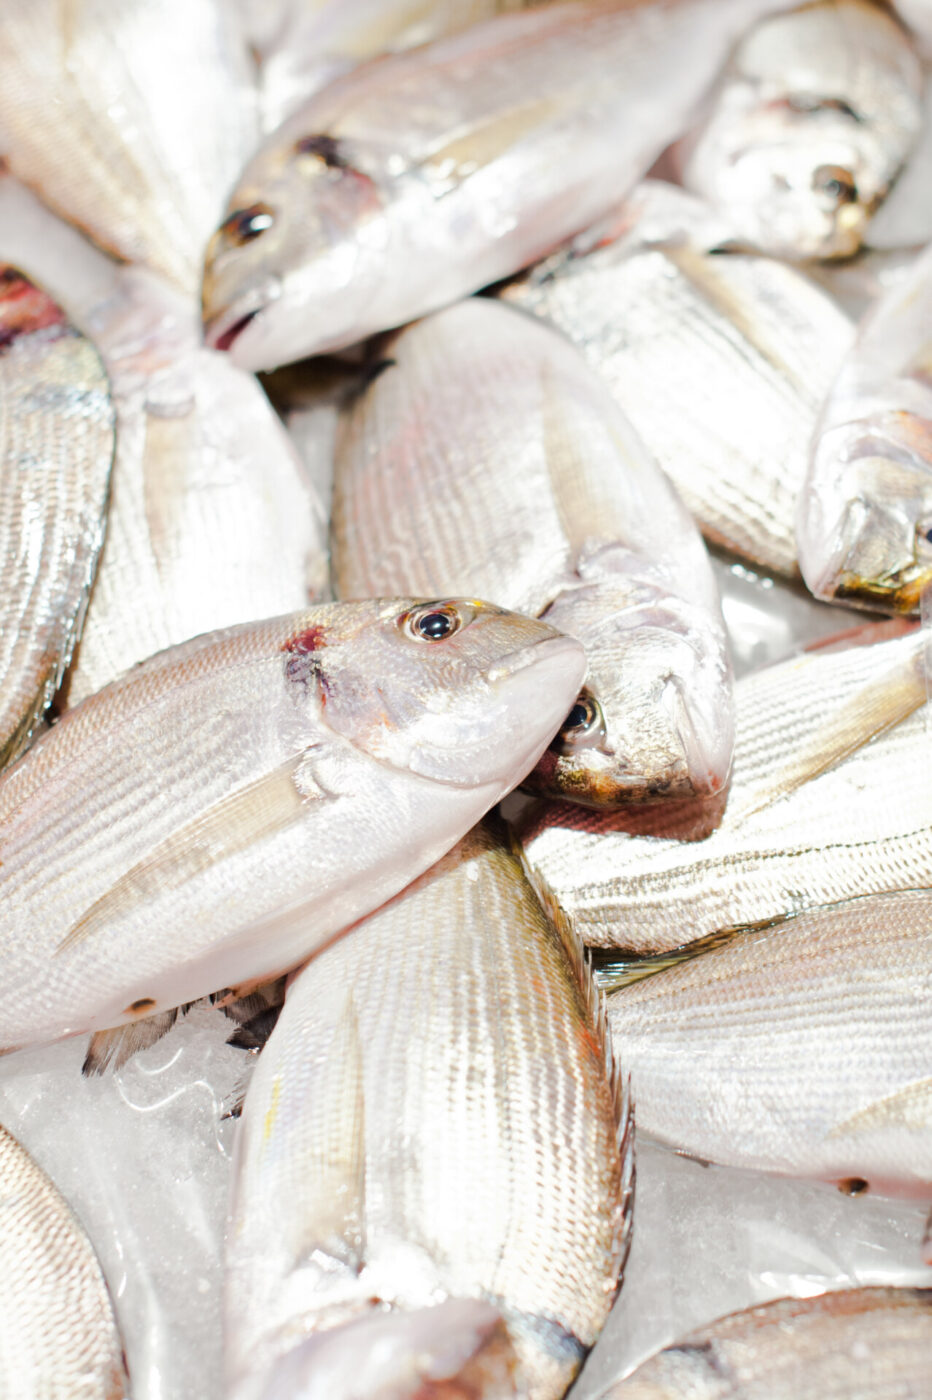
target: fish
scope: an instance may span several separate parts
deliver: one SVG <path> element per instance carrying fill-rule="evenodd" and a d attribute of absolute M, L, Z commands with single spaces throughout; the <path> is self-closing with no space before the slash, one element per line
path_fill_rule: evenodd
<path fill-rule="evenodd" d="M 932 887 L 875 892 L 738 927 L 639 970 L 627 985 L 625 968 L 600 970 L 615 1053 L 631 1074 L 640 1132 L 701 1160 L 830 1182 L 849 1195 L 873 1192 L 928 1200 L 932 1191 Z"/>
<path fill-rule="evenodd" d="M 540 790 L 598 806 L 716 794 L 727 784 L 732 750 L 731 680 L 723 622 L 707 555 L 691 518 L 598 377 L 563 336 L 492 299 L 473 298 L 434 314 L 390 339 L 339 429 L 331 524 L 332 583 L 337 597 L 356 598 L 395 592 L 477 592 L 568 632 L 587 646 L 588 684 L 530 784 Z"/>
<path fill-rule="evenodd" d="M 741 678 L 736 685 L 736 738 L 734 766 L 727 804 L 710 834 L 706 816 L 685 802 L 660 811 L 596 814 L 562 804 L 545 803 L 521 817 L 518 830 L 530 860 L 577 926 L 586 945 L 620 949 L 625 957 L 660 955 L 731 927 L 757 923 L 846 898 L 932 881 L 932 800 L 925 762 L 929 725 L 922 631 L 911 624 L 893 622 L 862 628 Z"/>
<path fill-rule="evenodd" d="M 260 58 L 259 74 L 261 123 L 264 134 L 273 131 L 298 107 L 313 94 L 360 63 L 383 53 L 402 51 L 459 31 L 498 14 L 537 8 L 553 0 L 387 0 L 297 0 L 283 8 L 273 29 L 271 12 L 255 18 L 250 26 Z M 266 11 L 274 12 L 275 6 L 265 6 Z"/>
<path fill-rule="evenodd" d="M 129 1387 L 120 1339 L 107 1285 L 91 1243 L 78 1219 L 49 1178 L 13 1136 L 0 1124 L 0 1213 L 4 1222 L 0 1237 L 0 1266 L 7 1281 L 0 1304 L 0 1388 L 5 1400 L 65 1399 L 80 1396 L 82 1400 L 129 1400 Z"/>
<path fill-rule="evenodd" d="M 652 1356 L 631 1375 L 605 1390 L 599 1400 L 746 1400 L 765 1393 L 769 1400 L 824 1400 L 828 1396 L 857 1396 L 857 1400 L 883 1400 L 894 1395 L 919 1400 L 926 1390 L 932 1362 L 932 1289 L 880 1288 L 843 1289 L 813 1298 L 782 1298 L 719 1319 L 696 1330 Z"/>
<path fill-rule="evenodd" d="M 157 655 L 68 711 L 0 781 L 0 1051 L 139 1021 L 223 989 L 237 990 L 276 977 L 416 877 L 454 843 L 534 765 L 576 695 L 586 666 L 581 646 L 544 625 L 474 600 L 387 600 L 318 607 L 201 636 Z"/>
<path fill-rule="evenodd" d="M 144 268 L 118 266 L 44 208 L 30 191 L 9 178 L 0 181 L 0 256 L 19 259 L 55 294 L 101 355 L 107 370 L 117 427 L 116 453 L 111 479 L 108 523 L 79 647 L 55 705 L 59 711 L 93 693 L 149 655 L 202 632 L 299 609 L 327 595 L 327 508 L 255 378 L 202 346 L 196 309 L 170 285 Z"/>
<path fill-rule="evenodd" d="M 78 331 L 52 297 L 16 267 L 0 261 L 0 529 L 3 586 L 0 596 L 0 766 L 8 764 L 27 748 L 63 675 L 81 628 L 105 526 L 111 468 L 115 445 L 115 414 L 107 376 L 94 346 Z"/>
<path fill-rule="evenodd" d="M 440 1308 L 478 1299 L 499 1314 L 516 1355 L 518 1392 L 534 1400 L 562 1397 L 608 1315 L 622 1272 L 633 1222 L 634 1111 L 621 1069 L 607 1051 L 601 1010 L 580 945 L 557 907 L 534 889 L 500 822 L 479 825 L 420 879 L 307 964 L 290 983 L 283 1010 L 249 1083 L 239 1129 L 226 1251 L 225 1338 L 230 1400 L 290 1393 L 305 1348 L 308 1377 L 322 1345 L 350 1371 L 328 1396 L 427 1394 L 414 1383 L 391 1390 L 379 1366 L 363 1386 L 355 1372 L 367 1325 L 408 1355 L 417 1353 L 410 1331 L 419 1325 L 426 1334 L 420 1348 L 436 1363 L 451 1346 Z M 512 1394 L 458 1380 L 445 1395 Z"/>
<path fill-rule="evenodd" d="M 0 63 L 4 76 L 0 102 L 0 151 L 8 171 L 34 189 L 48 206 L 83 230 L 99 245 L 125 261 L 144 263 L 189 294 L 197 291 L 205 245 L 237 175 L 258 140 L 257 98 L 249 54 L 229 6 L 222 0 L 122 0 L 118 8 L 104 0 L 38 0 L 29 7 L 7 0 L 0 14 Z"/>
<path fill-rule="evenodd" d="M 881 296 L 862 323 L 855 345 L 844 361 L 825 404 L 813 440 L 809 468 L 798 503 L 797 534 L 800 567 L 807 586 L 817 597 L 853 606 L 917 616 L 923 591 L 932 578 L 932 245 L 902 279 Z"/>
<path fill-rule="evenodd" d="M 895 0 L 894 8 L 902 21 L 908 26 L 921 53 L 926 57 L 932 57 L 932 13 L 927 0 Z"/>
<path fill-rule="evenodd" d="M 737 45 L 702 121 L 678 146 L 677 163 L 683 184 L 727 211 L 740 238 L 755 249 L 792 260 L 844 258 L 853 255 L 864 240 L 869 221 L 908 158 L 921 127 L 922 69 L 906 32 L 889 11 L 867 0 L 822 0 L 758 22 Z"/>
<path fill-rule="evenodd" d="M 922 120 L 919 136 L 904 167 L 890 191 L 868 224 L 864 241 L 870 249 L 881 251 L 920 249 L 932 241 L 932 203 L 927 196 L 932 176 L 932 68 L 927 61 L 923 68 Z"/>
<path fill-rule="evenodd" d="M 672 185 L 648 179 L 622 205 L 549 258 L 501 290 L 502 298 L 565 332 L 608 383 L 615 398 L 672 482 L 709 543 L 772 574 L 796 577 L 795 506 L 808 463 L 808 446 L 822 402 L 854 337 L 850 320 L 801 273 L 771 258 L 727 252 L 730 223 L 704 201 Z"/>
<path fill-rule="evenodd" d="M 300 107 L 262 144 L 243 170 L 207 254 L 202 287 L 206 340 L 249 369 L 269 369 L 314 354 L 335 350 L 435 310 L 532 263 L 613 207 L 687 126 L 734 40 L 757 14 L 778 7 L 779 0 L 666 0 L 650 4 L 594 0 L 498 16 L 415 50 L 374 59 L 335 81 Z"/>

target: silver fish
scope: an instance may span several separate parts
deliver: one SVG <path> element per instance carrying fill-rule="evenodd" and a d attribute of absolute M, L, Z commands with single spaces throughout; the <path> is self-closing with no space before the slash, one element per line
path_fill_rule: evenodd
<path fill-rule="evenodd" d="M 568 335 L 607 380 L 617 401 L 672 481 L 709 541 L 766 569 L 785 575 L 796 575 L 795 506 L 808 461 L 808 446 L 820 406 L 854 334 L 848 318 L 803 276 L 773 259 L 722 253 L 729 240 L 729 222 L 702 201 L 671 185 L 647 180 L 617 210 L 501 293 L 504 299 L 548 321 Z"/>
<path fill-rule="evenodd" d="M 261 147 L 244 171 L 208 253 L 203 294 L 207 338 L 247 368 L 267 368 L 345 345 L 443 306 L 532 262 L 614 206 L 687 123 L 738 33 L 757 15 L 776 7 L 780 0 L 663 0 L 652 4 L 596 0 L 495 17 L 448 39 L 365 64 L 311 98 Z"/>
<path fill-rule="evenodd" d="M 720 1319 L 694 1331 L 650 1358 L 630 1376 L 606 1390 L 600 1400 L 755 1400 L 765 1394 L 768 1400 L 892 1400 L 923 1400 L 932 1370 L 932 1289 L 871 1288 L 838 1290 L 816 1298 L 782 1298 Z"/>
<path fill-rule="evenodd" d="M 64 1199 L 23 1147 L 0 1125 L 0 1268 L 6 1281 L 0 1300 L 0 1394 L 7 1400 L 124 1400 L 129 1394 L 120 1341 L 105 1280 L 88 1236 Z"/>
<path fill-rule="evenodd" d="M 395 592 L 474 592 L 548 621 L 585 643 L 589 664 L 587 688 L 531 782 L 545 791 L 601 806 L 719 792 L 727 782 L 732 748 L 731 679 L 717 593 L 701 538 L 688 514 L 595 373 L 561 335 L 492 300 L 469 299 L 400 332 L 386 348 L 383 369 L 354 404 L 340 431 L 332 517 L 332 577 L 337 597 L 356 598 Z"/>
<path fill-rule="evenodd" d="M 782 917 L 811 905 L 932 880 L 932 795 L 924 756 L 930 736 L 923 658 L 926 643 L 919 630 L 898 622 L 868 629 L 741 678 L 736 687 L 737 724 L 734 767 L 728 802 L 717 829 L 709 835 L 702 815 L 686 803 L 662 813 L 594 814 L 556 803 L 525 816 L 522 834 L 529 857 L 574 920 L 585 943 L 620 948 L 633 955 L 662 953 L 727 927 Z"/>
<path fill-rule="evenodd" d="M 843 600 L 851 605 L 917 614 L 922 591 L 932 579 L 932 245 L 901 281 L 879 300 L 862 325 L 858 339 L 842 367 L 826 403 L 813 444 L 809 471 L 799 501 L 797 527 L 800 568 L 810 589 L 821 598 Z"/>
<path fill-rule="evenodd" d="M 61 307 L 17 269 L 0 262 L 0 556 L 3 584 L 0 594 L 0 766 L 15 758 L 28 744 L 64 672 L 80 630 L 104 530 L 115 437 L 113 405 L 104 368 L 93 346 L 67 321 Z"/>
<path fill-rule="evenodd" d="M 920 131 L 922 73 L 907 34 L 888 11 L 866 0 L 822 0 L 757 24 L 737 46 L 703 123 L 682 144 L 679 155 L 684 184 L 727 210 L 739 236 L 757 249 L 791 259 L 848 257 L 859 248 L 869 219 L 904 164 Z"/>
<path fill-rule="evenodd" d="M 237 174 L 258 139 L 255 90 L 248 55 L 239 30 L 225 0 L 122 0 L 116 7 L 108 0 L 37 0 L 29 6 L 7 0 L 0 7 L 0 63 L 4 76 L 0 100 L 0 151 L 9 170 L 35 189 L 49 206 L 85 230 L 98 243 L 127 261 L 143 262 L 189 291 L 196 289 L 204 247 Z"/>
<path fill-rule="evenodd" d="M 580 645 L 545 626 L 478 602 L 394 600 L 317 608 L 208 635 L 159 654 L 66 714 L 0 782 L 0 1045 L 3 1049 L 139 1020 L 221 988 L 269 978 L 302 960 L 320 943 L 395 893 L 443 853 L 536 762 L 578 689 L 586 665 Z"/>
<path fill-rule="evenodd" d="M 865 233 L 865 242 L 870 248 L 880 250 L 918 248 L 932 241 L 932 199 L 928 198 L 932 181 L 932 67 L 926 63 L 924 70 L 924 85 L 920 134 L 907 162 L 888 195 L 870 221 Z M 932 25 L 932 7 L 928 13 Z"/>
<path fill-rule="evenodd" d="M 616 1055 L 631 1073 L 640 1130 L 687 1154 L 725 1164 L 833 1182 L 850 1195 L 868 1190 L 929 1199 L 932 1182 L 932 887 L 871 894 L 734 930 L 718 941 L 686 950 L 684 957 L 608 994 L 608 1013 Z M 607 990 L 619 981 L 608 967 L 600 980 Z"/>
<path fill-rule="evenodd" d="M 226 1324 L 229 1394 L 240 1400 L 295 1392 L 283 1383 L 305 1365 L 310 1377 L 324 1341 L 351 1374 L 327 1393 L 335 1399 L 364 1393 L 352 1369 L 366 1343 L 359 1321 L 368 1319 L 403 1352 L 416 1357 L 414 1327 L 428 1331 L 419 1347 L 436 1365 L 451 1343 L 437 1305 L 446 1299 L 481 1299 L 501 1313 L 518 1359 L 520 1390 L 532 1400 L 559 1400 L 608 1316 L 626 1251 L 633 1191 L 634 1143 L 630 1102 L 605 1047 L 603 1018 L 580 947 L 557 910 L 540 902 L 519 860 L 494 828 L 482 825 L 409 888 L 308 964 L 295 980 L 249 1087 L 242 1116 L 227 1246 Z M 365 1395 L 422 1396 L 417 1380 L 393 1390 L 374 1366 Z M 450 1396 L 500 1395 L 498 1385 L 468 1388 L 461 1376 Z"/>

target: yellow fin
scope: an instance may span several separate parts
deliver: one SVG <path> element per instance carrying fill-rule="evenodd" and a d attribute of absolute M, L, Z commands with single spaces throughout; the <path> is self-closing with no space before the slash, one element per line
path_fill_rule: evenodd
<path fill-rule="evenodd" d="M 307 769 L 308 751 L 302 752 L 263 777 L 231 793 L 159 843 L 148 855 L 138 862 L 86 910 L 56 949 L 56 955 L 76 946 L 120 916 L 154 897 L 168 885 L 178 885 L 295 822 L 311 801 L 327 796 L 315 783 Z"/>

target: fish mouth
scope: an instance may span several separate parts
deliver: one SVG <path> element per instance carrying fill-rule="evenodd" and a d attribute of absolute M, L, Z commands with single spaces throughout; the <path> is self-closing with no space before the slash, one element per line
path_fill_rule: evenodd
<path fill-rule="evenodd" d="M 241 332 L 259 315 L 258 308 L 248 312 L 231 323 L 227 324 L 224 329 L 217 331 L 218 322 L 223 323 L 224 317 L 214 318 L 205 324 L 204 329 L 205 339 L 216 351 L 229 351 Z"/>
<path fill-rule="evenodd" d="M 204 338 L 207 345 L 219 351 L 230 351 L 250 324 L 280 296 L 281 289 L 277 279 L 268 279 L 263 284 L 237 297 L 234 303 L 226 306 L 212 315 L 209 312 L 211 297 L 206 280 L 203 302 L 203 324 Z"/>

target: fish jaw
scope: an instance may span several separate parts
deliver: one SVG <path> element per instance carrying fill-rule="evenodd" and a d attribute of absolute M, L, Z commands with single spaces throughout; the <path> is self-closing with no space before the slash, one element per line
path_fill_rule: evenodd
<path fill-rule="evenodd" d="M 619 585 L 613 604 L 599 585 L 601 617 L 591 618 L 588 609 L 596 590 L 578 589 L 558 600 L 545 616 L 583 641 L 589 662 L 587 692 L 598 704 L 603 723 L 586 734 L 563 728 L 524 785 L 540 793 L 599 808 L 684 799 L 705 800 L 723 792 L 729 780 L 734 742 L 732 679 L 724 636 L 714 616 L 655 585 L 642 582 L 638 586 Z"/>
<path fill-rule="evenodd" d="M 348 1324 L 312 1335 L 279 1357 L 264 1375 L 255 1376 L 231 1390 L 232 1400 L 273 1400 L 286 1395 L 296 1400 L 352 1400 L 363 1393 L 371 1400 L 501 1400 L 523 1400 L 527 1393 L 519 1379 L 519 1363 L 505 1324 L 495 1308 L 477 1299 L 449 1299 L 434 1306 L 413 1310 L 375 1308 Z"/>
<path fill-rule="evenodd" d="M 932 581 L 932 423 L 910 412 L 895 412 L 830 429 L 819 439 L 808 482 L 800 498 L 797 532 L 800 567 L 807 586 L 817 597 L 865 608 L 916 616 L 924 588 Z"/>
<path fill-rule="evenodd" d="M 503 796 L 532 768 L 564 718 L 585 675 L 586 663 L 583 645 L 546 624 L 477 600 L 390 600 L 379 605 L 359 604 L 360 609 L 381 608 L 380 625 L 354 641 L 353 648 L 332 647 L 317 635 L 297 645 L 296 666 L 313 674 L 321 693 L 328 726 L 382 762 L 451 787 L 495 786 Z M 448 638 L 427 643 L 413 634 L 418 620 L 437 612 L 450 617 L 456 628 Z"/>

